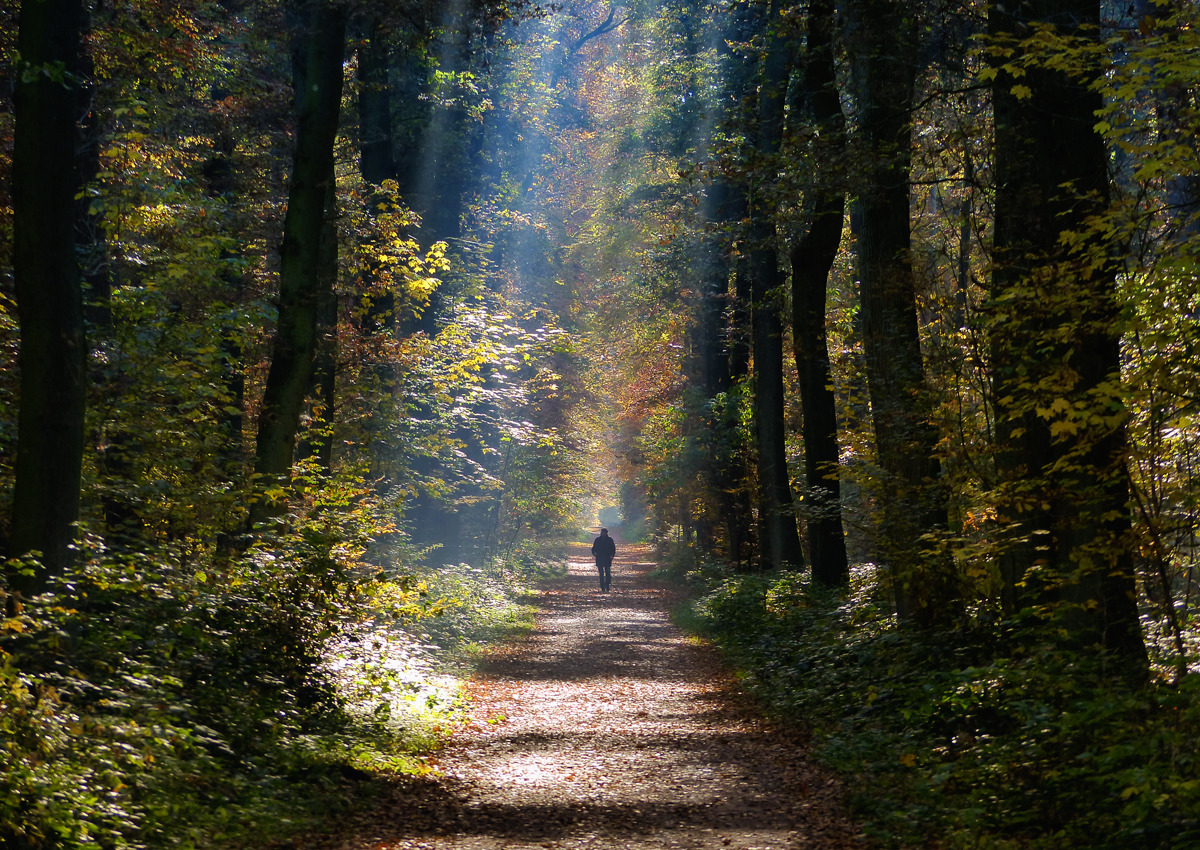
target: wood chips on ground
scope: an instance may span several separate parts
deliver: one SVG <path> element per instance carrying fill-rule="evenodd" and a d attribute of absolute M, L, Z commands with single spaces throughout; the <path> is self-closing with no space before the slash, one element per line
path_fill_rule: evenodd
<path fill-rule="evenodd" d="M 439 776 L 397 781 L 388 801 L 348 825 L 351 832 L 320 843 L 331 850 L 492 850 L 496 848 L 736 848 L 840 850 L 865 846 L 857 828 L 843 815 L 838 783 L 807 762 L 802 739 L 766 724 L 737 694 L 737 687 L 713 650 L 690 641 L 668 621 L 669 590 L 647 576 L 654 567 L 647 550 L 619 543 L 612 590 L 603 594 L 585 545 L 576 548 L 566 577 L 543 585 L 537 629 L 529 636 L 492 654 L 470 685 L 471 718 L 438 756 Z"/>

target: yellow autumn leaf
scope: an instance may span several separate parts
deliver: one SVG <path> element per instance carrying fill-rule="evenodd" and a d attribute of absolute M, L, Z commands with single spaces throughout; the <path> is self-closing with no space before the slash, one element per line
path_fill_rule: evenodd
<path fill-rule="evenodd" d="M 1078 423 L 1068 420 L 1061 420 L 1055 422 L 1050 425 L 1050 432 L 1053 437 L 1057 437 L 1065 434 L 1072 435 L 1078 432 L 1079 428 Z"/>
<path fill-rule="evenodd" d="M 1047 407 L 1037 407 L 1036 410 L 1038 416 L 1044 419 L 1049 419 L 1056 415 L 1064 413 L 1071 409 L 1070 403 L 1065 398 L 1057 398 Z"/>

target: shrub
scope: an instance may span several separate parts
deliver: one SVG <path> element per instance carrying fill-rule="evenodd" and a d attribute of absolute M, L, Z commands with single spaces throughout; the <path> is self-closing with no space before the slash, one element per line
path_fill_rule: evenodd
<path fill-rule="evenodd" d="M 880 595 L 871 569 L 858 568 L 849 594 L 839 595 L 811 587 L 803 573 L 718 578 L 684 616 L 721 646 L 768 709 L 782 720 L 800 719 L 814 734 L 816 754 L 834 769 L 853 777 L 851 803 L 872 834 L 884 843 L 927 844 L 935 834 L 946 847 L 1109 848 L 1185 848 L 1200 843 L 1200 762 L 1192 745 L 1200 730 L 1200 676 L 1191 675 L 1172 685 L 1163 679 L 1140 691 L 1111 678 L 1099 658 L 1031 643 L 1028 636 L 982 610 L 958 628 L 926 632 L 902 629 L 876 600 Z"/>

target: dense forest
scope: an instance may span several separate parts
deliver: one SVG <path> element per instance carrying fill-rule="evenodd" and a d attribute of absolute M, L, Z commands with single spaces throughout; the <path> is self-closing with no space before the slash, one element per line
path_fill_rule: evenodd
<path fill-rule="evenodd" d="M 0 543 L 6 563 L 0 583 L 0 844 L 21 847 L 253 847 L 298 828 L 365 771 L 418 771 L 430 735 L 415 719 L 454 702 L 440 680 L 480 636 L 520 620 L 519 593 L 603 515 L 621 515 L 624 538 L 649 540 L 695 599 L 678 617 L 722 646 L 764 705 L 810 729 L 819 756 L 862 789 L 852 804 L 878 842 L 951 847 L 1194 847 L 1200 844 L 1200 596 L 1196 535 L 1200 525 L 1200 32 L 1193 0 L 568 0 L 552 4 L 498 0 L 0 0 Z"/>

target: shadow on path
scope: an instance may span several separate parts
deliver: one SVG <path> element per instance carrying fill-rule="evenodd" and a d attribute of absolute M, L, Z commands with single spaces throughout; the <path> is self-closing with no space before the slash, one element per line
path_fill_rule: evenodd
<path fill-rule="evenodd" d="M 390 799 L 342 846 L 348 850 L 404 848 L 475 850 L 536 847 L 707 848 L 861 848 L 856 828 L 841 814 L 839 787 L 805 761 L 802 740 L 766 725 L 747 706 L 712 650 L 689 641 L 668 621 L 669 590 L 648 575 L 654 567 L 645 549 L 618 542 L 611 592 L 603 593 L 585 545 L 572 553 L 567 576 L 544 584 L 538 599 L 538 626 L 533 633 L 489 656 L 471 684 L 472 717 L 439 758 L 440 776 L 399 782 Z"/>

